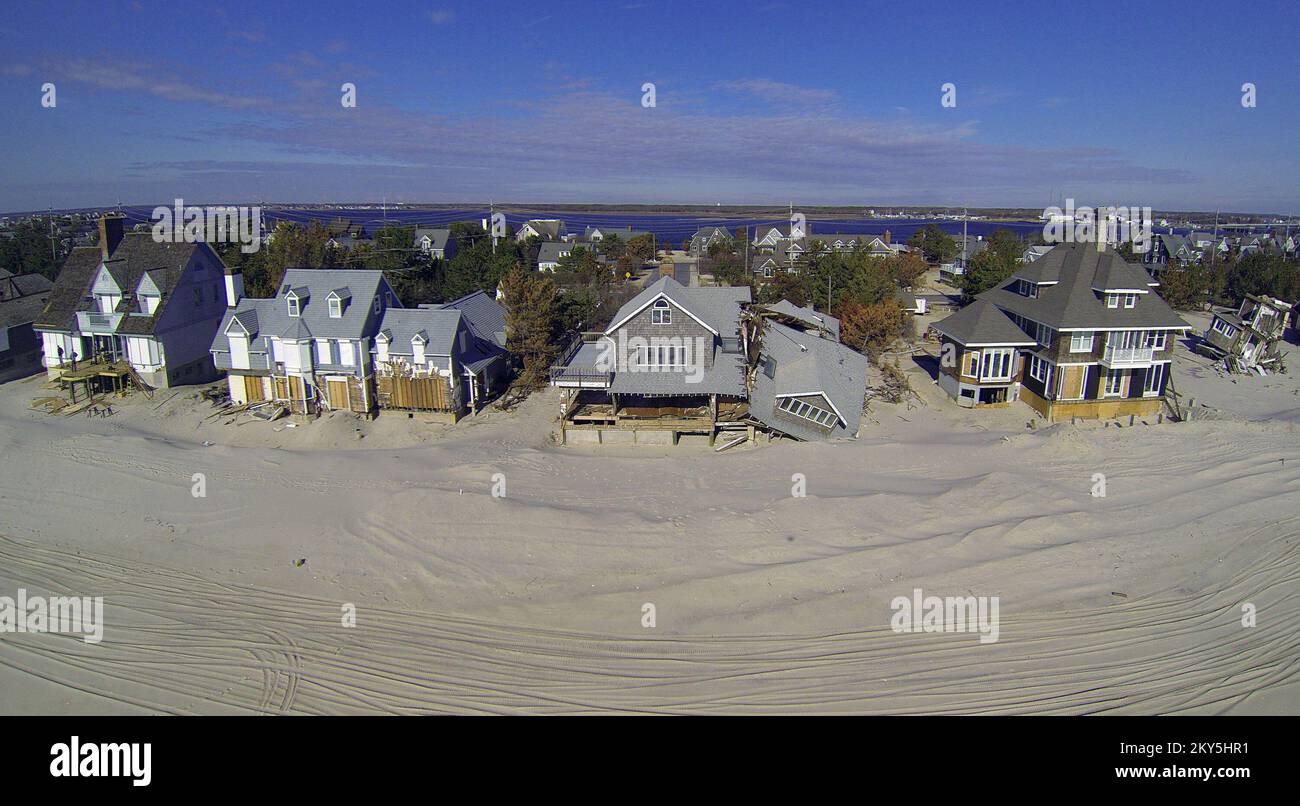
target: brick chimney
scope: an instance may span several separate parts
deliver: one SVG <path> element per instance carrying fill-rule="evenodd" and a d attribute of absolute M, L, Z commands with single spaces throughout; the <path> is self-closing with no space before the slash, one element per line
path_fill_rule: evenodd
<path fill-rule="evenodd" d="M 886 245 L 890 245 L 892 242 L 892 236 L 890 230 L 886 229 L 883 234 L 883 241 Z"/>
<path fill-rule="evenodd" d="M 107 260 L 120 243 L 124 234 L 124 216 L 120 213 L 104 213 L 99 220 L 99 241 L 102 259 Z"/>

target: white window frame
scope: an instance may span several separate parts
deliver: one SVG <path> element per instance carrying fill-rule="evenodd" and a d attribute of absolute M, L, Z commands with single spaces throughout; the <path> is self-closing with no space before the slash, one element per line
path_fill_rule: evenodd
<path fill-rule="evenodd" d="M 677 345 L 657 344 L 655 345 L 638 345 L 638 366 L 643 369 L 655 370 L 684 368 L 686 364 L 686 345 Z"/>
<path fill-rule="evenodd" d="M 1160 387 L 1163 382 L 1166 364 L 1161 363 L 1157 363 L 1148 368 L 1144 378 L 1143 393 L 1144 397 L 1153 397 L 1158 396 Z M 1157 382 L 1153 390 L 1151 382 L 1154 376 Z"/>
<path fill-rule="evenodd" d="M 288 317 L 299 318 L 301 309 L 300 304 L 300 300 L 295 296 L 286 297 Z"/>
<path fill-rule="evenodd" d="M 1159 330 L 1145 332 L 1144 346 L 1152 349 L 1155 351 L 1161 351 L 1165 349 L 1167 345 L 1167 331 Z"/>
<path fill-rule="evenodd" d="M 1119 307 L 1119 294 L 1111 294 L 1109 293 L 1104 296 L 1106 296 L 1106 307 L 1114 309 Z"/>
<path fill-rule="evenodd" d="M 1131 309 L 1135 307 L 1137 299 L 1137 294 L 1133 293 L 1123 294 L 1123 307 L 1127 309 Z"/>
<path fill-rule="evenodd" d="M 1047 387 L 1047 379 L 1050 374 L 1050 362 L 1036 355 L 1030 355 L 1030 377 L 1043 383 L 1045 391 Z"/>
<path fill-rule="evenodd" d="M 340 298 L 332 296 L 328 300 L 328 314 L 330 318 L 341 318 L 342 314 L 342 302 Z"/>
<path fill-rule="evenodd" d="M 815 424 L 829 429 L 834 428 L 838 418 L 833 412 L 791 397 L 787 397 L 780 400 L 778 408 L 803 419 L 809 420 Z"/>
<path fill-rule="evenodd" d="M 660 298 L 652 305 L 651 314 L 651 323 L 657 325 L 666 325 L 672 323 L 671 306 L 665 299 Z"/>
<path fill-rule="evenodd" d="M 1103 398 L 1123 397 L 1123 381 L 1125 373 L 1124 370 L 1112 369 L 1106 371 L 1101 383 L 1102 395 Z M 1112 391 L 1112 381 L 1114 381 L 1114 390 Z"/>
<path fill-rule="evenodd" d="M 979 381 L 984 382 L 1009 382 L 1014 374 L 1014 348 L 985 348 L 980 363 L 980 372 Z M 992 368 L 998 368 L 1004 370 L 997 375 L 985 374 Z"/>
<path fill-rule="evenodd" d="M 1094 349 L 1094 331 L 1080 331 L 1071 333 L 1070 353 L 1091 353 Z"/>

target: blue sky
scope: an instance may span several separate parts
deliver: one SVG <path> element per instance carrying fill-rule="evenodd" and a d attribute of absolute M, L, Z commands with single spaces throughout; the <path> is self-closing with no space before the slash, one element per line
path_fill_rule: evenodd
<path fill-rule="evenodd" d="M 969 3 L 690 2 L 404 3 L 103 1 L 40 4 L 12 10 L 0 32 L 0 98 L 9 114 L 0 130 L 0 210 L 164 203 L 178 196 L 195 203 L 244 201 L 571 202 L 1045 206 L 1052 198 L 1171 209 L 1300 212 L 1300 6 L 1290 1 L 1226 6 L 1197 2 L 1007 3 L 980 9 Z M 344 81 L 357 85 L 356 109 L 339 104 Z M 41 108 L 41 84 L 56 84 L 57 107 Z M 942 108 L 940 86 L 956 84 L 957 106 Z M 1243 109 L 1241 85 L 1257 86 L 1257 107 Z M 655 83 L 656 107 L 641 106 L 643 83 Z"/>

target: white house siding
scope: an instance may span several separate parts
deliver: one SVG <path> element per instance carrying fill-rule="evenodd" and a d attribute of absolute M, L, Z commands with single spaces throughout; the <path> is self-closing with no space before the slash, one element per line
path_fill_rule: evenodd
<path fill-rule="evenodd" d="M 64 351 L 64 363 L 69 363 L 74 349 L 80 358 L 84 357 L 79 338 L 66 333 L 61 333 L 45 331 L 42 335 L 44 357 L 43 361 L 46 368 L 54 368 L 60 366 L 59 357 L 59 347 L 62 346 Z"/>
<path fill-rule="evenodd" d="M 163 366 L 162 354 L 157 342 L 153 338 L 132 336 L 125 338 L 129 363 L 139 371 L 146 372 L 155 372 Z M 245 361 L 248 359 L 245 352 Z"/>
<path fill-rule="evenodd" d="M 250 368 L 249 357 L 248 340 L 246 336 L 231 334 L 229 338 L 231 367 L 235 369 L 246 369 Z"/>

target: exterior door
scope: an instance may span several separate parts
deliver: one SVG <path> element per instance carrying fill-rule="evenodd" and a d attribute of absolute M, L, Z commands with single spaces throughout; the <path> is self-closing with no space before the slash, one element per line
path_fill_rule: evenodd
<path fill-rule="evenodd" d="M 333 409 L 340 409 L 345 410 L 349 409 L 348 390 L 348 385 L 346 380 L 339 380 L 329 379 L 326 383 L 329 406 Z"/>

